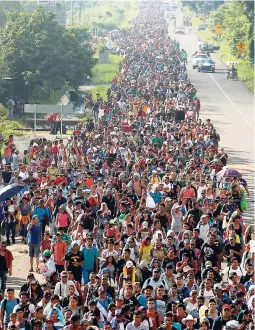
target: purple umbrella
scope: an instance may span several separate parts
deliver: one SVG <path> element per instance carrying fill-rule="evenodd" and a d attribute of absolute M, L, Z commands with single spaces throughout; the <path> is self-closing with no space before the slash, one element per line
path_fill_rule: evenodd
<path fill-rule="evenodd" d="M 223 177 L 241 177 L 241 173 L 236 170 L 230 168 L 228 169 L 224 172 Z"/>

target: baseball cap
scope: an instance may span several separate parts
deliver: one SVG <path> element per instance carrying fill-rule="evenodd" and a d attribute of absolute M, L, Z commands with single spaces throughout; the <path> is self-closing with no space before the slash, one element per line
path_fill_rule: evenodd
<path fill-rule="evenodd" d="M 229 309 L 231 309 L 230 305 L 226 304 L 224 306 L 223 304 L 222 310 L 227 309 L 231 310 Z"/>
<path fill-rule="evenodd" d="M 218 289 L 222 290 L 222 288 L 221 284 L 218 283 L 214 285 L 214 288 L 215 290 Z"/>
<path fill-rule="evenodd" d="M 126 267 L 129 268 L 133 267 L 133 262 L 131 261 L 127 261 L 126 263 Z"/>
<path fill-rule="evenodd" d="M 161 271 L 161 269 L 159 268 L 154 268 L 153 271 L 154 272 L 160 273 Z"/>
<path fill-rule="evenodd" d="M 117 300 L 125 301 L 124 300 L 124 298 L 122 296 L 118 296 L 114 299 Z"/>
<path fill-rule="evenodd" d="M 44 295 L 45 298 L 51 298 L 51 293 L 49 292 L 45 292 Z"/>
<path fill-rule="evenodd" d="M 51 318 L 46 318 L 45 322 L 48 323 L 54 323 L 53 319 Z"/>
<path fill-rule="evenodd" d="M 233 276 L 238 276 L 236 272 L 231 272 L 229 275 L 229 277 L 231 280 Z"/>

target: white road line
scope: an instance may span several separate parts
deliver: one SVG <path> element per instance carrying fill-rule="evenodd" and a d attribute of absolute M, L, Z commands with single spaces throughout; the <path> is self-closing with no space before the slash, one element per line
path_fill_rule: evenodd
<path fill-rule="evenodd" d="M 242 116 L 244 120 L 253 131 L 255 131 L 254 127 L 252 125 L 243 113 L 232 100 L 229 96 L 223 89 L 217 81 L 210 72 L 209 74 L 211 78 L 218 87 L 229 101 L 240 115 Z"/>

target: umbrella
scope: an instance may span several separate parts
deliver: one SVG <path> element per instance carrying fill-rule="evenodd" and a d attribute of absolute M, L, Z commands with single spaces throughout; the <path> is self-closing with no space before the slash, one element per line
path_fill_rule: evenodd
<path fill-rule="evenodd" d="M 11 198 L 15 195 L 22 191 L 24 189 L 25 185 L 21 184 L 17 184 L 16 183 L 8 185 L 7 186 L 0 190 L 0 202 L 5 202 L 7 198 Z"/>
<path fill-rule="evenodd" d="M 241 173 L 236 170 L 230 168 L 228 169 L 224 172 L 223 177 L 241 177 Z"/>

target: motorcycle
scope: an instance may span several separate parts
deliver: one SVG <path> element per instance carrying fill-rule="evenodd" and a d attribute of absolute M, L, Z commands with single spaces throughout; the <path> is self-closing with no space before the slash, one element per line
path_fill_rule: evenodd
<path fill-rule="evenodd" d="M 232 69 L 228 70 L 227 76 L 227 80 L 231 79 L 234 80 L 238 80 L 238 77 L 237 70 L 233 70 Z"/>
<path fill-rule="evenodd" d="M 229 62 L 227 63 L 228 65 L 227 80 L 231 79 L 234 80 L 238 80 L 238 74 L 237 69 L 238 63 L 236 62 Z"/>

